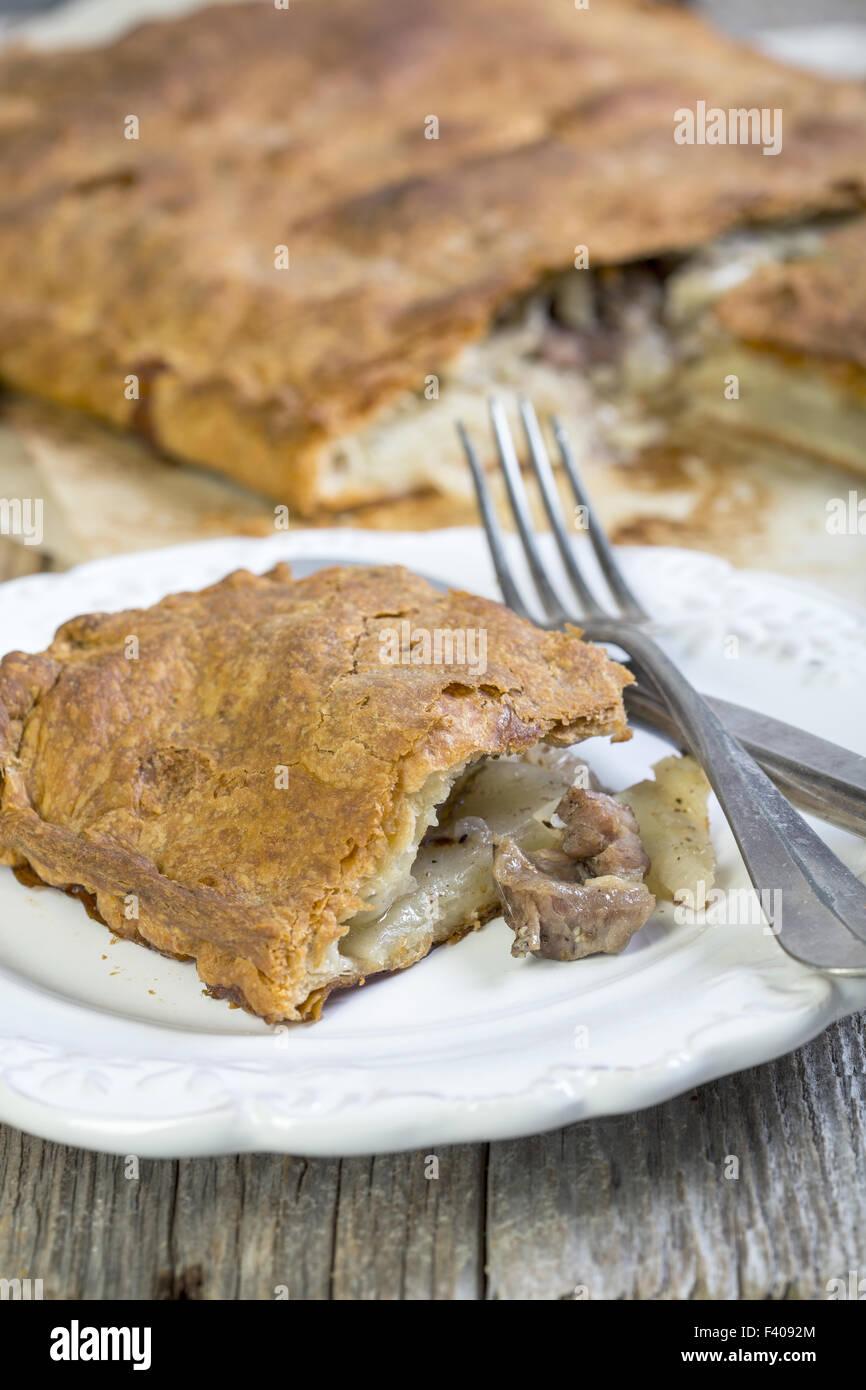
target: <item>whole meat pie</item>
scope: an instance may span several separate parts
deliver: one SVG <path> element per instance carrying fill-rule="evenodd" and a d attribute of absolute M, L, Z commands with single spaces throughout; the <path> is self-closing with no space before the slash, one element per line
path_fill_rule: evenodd
<path fill-rule="evenodd" d="M 283 565 L 261 578 L 241 571 L 202 592 L 173 595 L 149 610 L 84 616 L 66 623 L 42 655 L 9 654 L 0 664 L 0 860 L 57 887 L 80 887 L 112 931 L 180 958 L 193 958 L 210 993 L 228 997 L 269 1021 L 315 1017 L 330 991 L 418 961 L 436 943 L 463 933 L 498 911 L 490 826 L 534 851 L 555 833 L 532 810 L 560 802 L 564 787 L 544 753 L 594 735 L 628 738 L 621 696 L 629 673 L 574 633 L 543 633 L 495 603 L 460 592 L 441 593 L 401 568 L 330 568 L 295 583 Z M 492 799 L 497 813 L 485 820 L 476 812 Z"/>
<path fill-rule="evenodd" d="M 653 390 L 660 357 L 657 336 L 635 342 L 642 307 L 629 292 L 619 334 L 618 306 L 598 301 L 598 272 L 638 261 L 650 264 L 648 298 L 658 295 L 656 258 L 685 253 L 739 227 L 766 228 L 823 213 L 858 212 L 866 203 L 866 90 L 787 68 L 714 32 L 680 7 L 635 0 L 596 0 L 585 10 L 557 0 L 294 0 L 285 10 L 268 3 L 225 5 L 138 27 L 106 48 L 60 52 L 9 51 L 0 63 L 0 380 L 134 431 L 166 453 L 214 468 L 305 514 L 401 497 L 425 488 L 464 496 L 468 486 L 453 419 L 478 420 L 487 392 L 515 385 L 582 431 L 589 416 L 581 378 L 586 364 L 606 366 L 620 336 L 629 377 L 640 368 Z M 699 103 L 749 119 L 779 113 L 776 153 L 755 141 L 677 143 L 675 114 Z M 761 410 L 761 426 L 791 414 L 777 403 Z M 715 363 L 706 393 L 725 407 Z M 628 413 L 609 443 L 628 448 Z M 725 428 L 737 428 L 745 405 L 725 415 Z"/>

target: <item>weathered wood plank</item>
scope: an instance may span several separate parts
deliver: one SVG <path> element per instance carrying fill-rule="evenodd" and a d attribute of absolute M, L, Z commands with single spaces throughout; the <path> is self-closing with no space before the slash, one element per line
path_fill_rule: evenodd
<path fill-rule="evenodd" d="M 476 1299 L 483 1293 L 483 1207 L 485 1148 L 480 1145 L 446 1148 L 436 1151 L 344 1161 L 341 1166 L 340 1198 L 335 1227 L 333 1297 L 340 1299 Z M 438 1176 L 431 1176 L 436 1170 L 430 1159 L 438 1161 Z"/>
<path fill-rule="evenodd" d="M 866 1070 L 861 1017 L 839 1025 L 793 1056 L 704 1087 L 694 1094 L 637 1115 L 610 1119 L 529 1140 L 492 1146 L 488 1187 L 489 1296 L 510 1299 L 575 1297 L 575 1289 L 585 1285 L 590 1298 L 687 1299 L 821 1298 L 829 1279 L 858 1268 L 866 1276 L 866 1141 L 863 1115 Z M 739 1160 L 739 1177 L 725 1177 L 727 1159 Z"/>
<path fill-rule="evenodd" d="M 272 1299 L 281 1285 L 290 1299 L 530 1299 L 593 1298 L 821 1298 L 830 1278 L 866 1273 L 866 1141 L 863 1118 L 866 1065 L 861 1017 L 838 1026 L 790 1058 L 709 1085 L 668 1105 L 524 1140 L 438 1150 L 439 1177 L 430 1177 L 426 1153 L 343 1160 L 307 1160 L 264 1155 L 167 1162 L 141 1161 L 139 1179 L 125 1178 L 123 1161 L 62 1148 L 0 1128 L 0 1277 L 43 1277 L 46 1297 Z M 739 1177 L 725 1177 L 726 1160 L 739 1159 Z"/>
<path fill-rule="evenodd" d="M 48 1144 L 0 1126 L 0 1277 L 43 1278 L 45 1298 L 207 1299 L 474 1299 L 481 1293 L 483 1145 L 441 1150 L 439 1179 L 427 1178 L 428 1155 L 420 1153 L 347 1160 L 305 1160 L 265 1154 L 176 1162 L 140 1161 L 138 1180 L 124 1176 L 125 1161 Z"/>

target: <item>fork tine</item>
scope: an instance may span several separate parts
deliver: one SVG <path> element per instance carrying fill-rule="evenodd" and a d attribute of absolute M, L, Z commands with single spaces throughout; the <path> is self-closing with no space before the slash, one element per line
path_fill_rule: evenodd
<path fill-rule="evenodd" d="M 547 616 L 552 623 L 567 622 L 567 616 L 558 597 L 551 584 L 537 546 L 528 499 L 504 408 L 497 398 L 490 400 L 490 414 L 500 459 L 504 473 L 508 497 L 531 573 Z"/>
<path fill-rule="evenodd" d="M 547 450 L 534 407 L 526 397 L 520 399 L 520 410 L 530 452 L 530 458 L 559 551 L 572 584 L 587 616 L 605 616 L 604 610 L 587 584 L 577 564 L 570 536 L 566 530 L 561 502 Z"/>
<path fill-rule="evenodd" d="M 628 585 L 616 560 L 610 543 L 584 489 L 566 434 L 559 420 L 554 417 L 552 421 L 553 431 L 572 490 L 579 505 L 585 509 L 588 522 L 588 534 L 603 573 L 614 596 L 620 605 L 624 617 L 639 620 L 647 619 L 648 615 Z"/>
<path fill-rule="evenodd" d="M 505 552 L 502 529 L 487 484 L 482 467 L 462 421 L 457 421 L 457 430 L 469 463 L 478 504 L 497 578 L 506 605 L 521 616 L 530 617 L 513 577 Z"/>

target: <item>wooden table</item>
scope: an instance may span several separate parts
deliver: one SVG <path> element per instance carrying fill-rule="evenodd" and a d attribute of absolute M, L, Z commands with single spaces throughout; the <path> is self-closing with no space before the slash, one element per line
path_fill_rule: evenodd
<path fill-rule="evenodd" d="M 292 1299 L 605 1299 L 773 1299 L 825 1297 L 827 1280 L 866 1272 L 866 1054 L 861 1016 L 832 1027 L 807 1047 L 780 1061 L 713 1083 L 660 1107 L 521 1140 L 438 1149 L 439 1178 L 425 1178 L 427 1152 L 342 1160 L 312 1160 L 265 1155 L 141 1163 L 138 1181 L 125 1178 L 123 1160 L 58 1146 L 0 1126 L 0 1277 L 42 1277 L 45 1298 L 269 1299 L 284 1285 Z M 53 567 L 51 557 L 0 537 L 0 580 Z M 725 1178 L 725 1159 L 739 1157 L 739 1179 Z"/>

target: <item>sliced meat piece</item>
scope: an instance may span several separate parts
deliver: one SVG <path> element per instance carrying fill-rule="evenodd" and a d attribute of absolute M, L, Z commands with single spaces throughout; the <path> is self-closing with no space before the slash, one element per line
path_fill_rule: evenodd
<path fill-rule="evenodd" d="M 573 787 L 561 800 L 557 813 L 566 824 L 561 848 L 525 852 L 508 836 L 498 846 L 494 861 L 494 877 L 502 898 L 505 919 L 516 935 L 511 954 L 522 957 L 528 953 L 554 960 L 574 960 L 598 952 L 619 953 L 651 915 L 656 901 L 641 879 L 650 866 L 639 840 L 636 821 L 629 808 L 604 795 Z"/>
<path fill-rule="evenodd" d="M 572 787 L 557 806 L 557 814 L 565 826 L 562 849 L 576 860 L 585 861 L 589 878 L 613 873 L 622 878 L 642 880 L 650 868 L 650 860 L 644 850 L 640 839 L 638 823 L 630 807 L 603 793 Z"/>

